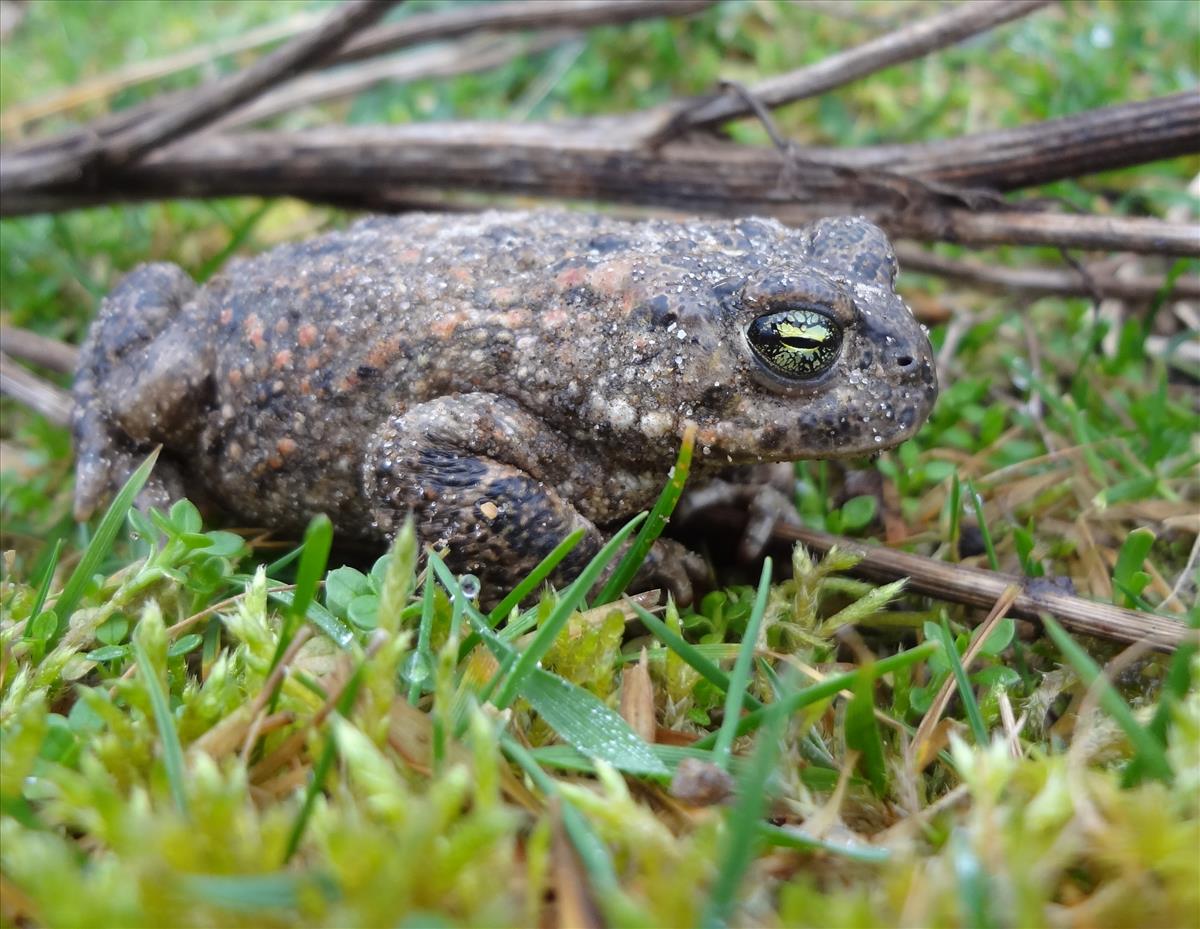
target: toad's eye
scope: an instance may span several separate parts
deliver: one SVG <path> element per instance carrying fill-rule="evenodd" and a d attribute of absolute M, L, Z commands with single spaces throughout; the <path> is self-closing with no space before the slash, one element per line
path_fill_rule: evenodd
<path fill-rule="evenodd" d="M 755 355 L 774 374 L 790 380 L 805 380 L 815 378 L 831 368 L 839 355 L 843 337 L 842 328 L 825 314 L 806 309 L 791 309 L 763 315 L 753 320 L 747 331 L 747 339 Z"/>

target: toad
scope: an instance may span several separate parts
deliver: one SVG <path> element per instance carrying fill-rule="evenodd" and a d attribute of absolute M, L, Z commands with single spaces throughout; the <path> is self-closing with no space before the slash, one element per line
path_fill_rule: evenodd
<path fill-rule="evenodd" d="M 174 264 L 149 264 L 128 274 L 105 300 L 82 350 L 75 384 L 76 516 L 83 520 L 117 490 L 148 451 L 160 443 L 164 451 L 141 501 L 161 505 L 175 497 L 199 493 L 242 521 L 292 531 L 323 511 L 342 535 L 383 542 L 412 514 L 422 542 L 446 546 L 449 566 L 507 590 L 577 527 L 586 534 L 556 575 L 560 582 L 579 572 L 617 524 L 655 501 L 689 422 L 698 426 L 693 484 L 701 484 L 730 467 L 763 462 L 873 454 L 910 438 L 928 416 L 938 390 L 929 340 L 893 287 L 897 261 L 883 232 L 861 218 L 829 218 L 798 229 L 763 219 L 624 222 L 598 215 L 558 212 L 492 212 L 458 216 L 426 214 L 370 218 L 343 230 L 235 262 L 201 288 Z M 687 597 L 686 554 L 663 539 L 643 568 L 644 582 L 663 577 Z"/>

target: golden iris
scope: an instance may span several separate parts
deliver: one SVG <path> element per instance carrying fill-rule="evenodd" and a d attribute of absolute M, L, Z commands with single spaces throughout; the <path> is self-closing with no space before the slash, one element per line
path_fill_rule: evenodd
<path fill-rule="evenodd" d="M 830 318 L 816 311 L 804 309 L 791 309 L 768 314 L 755 318 L 747 330 L 747 338 L 754 353 L 770 371 L 784 378 L 798 380 L 812 379 L 830 369 L 836 361 L 840 351 L 843 335 L 841 327 Z"/>

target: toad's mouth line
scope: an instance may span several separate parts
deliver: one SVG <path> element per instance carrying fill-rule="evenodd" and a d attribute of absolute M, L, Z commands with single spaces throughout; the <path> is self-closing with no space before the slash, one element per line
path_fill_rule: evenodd
<path fill-rule="evenodd" d="M 758 447 L 755 451 L 746 445 L 735 451 L 717 442 L 708 443 L 696 438 L 697 460 L 709 462 L 716 468 L 767 463 L 812 460 L 843 460 L 876 457 L 883 452 L 892 450 L 912 438 L 924 423 L 922 419 L 910 426 L 893 428 L 887 435 L 879 434 L 877 443 L 872 435 L 850 441 L 830 437 L 826 445 L 814 440 L 820 432 L 820 428 L 810 431 L 806 448 L 789 447 L 785 441 L 779 448 Z"/>

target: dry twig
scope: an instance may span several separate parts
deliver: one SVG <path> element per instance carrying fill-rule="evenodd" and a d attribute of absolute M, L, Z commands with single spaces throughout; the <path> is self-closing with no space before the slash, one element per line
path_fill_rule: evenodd
<path fill-rule="evenodd" d="M 946 678 L 925 714 L 906 751 L 906 758 L 909 765 L 917 770 L 923 770 L 936 755 L 933 738 L 934 732 L 957 688 L 956 678 L 952 675 Z M 960 660 L 964 670 L 969 670 L 995 628 L 1004 617 L 1020 593 L 1020 587 L 1016 584 L 1009 584 L 1003 591 L 974 636 L 970 645 Z"/>
<path fill-rule="evenodd" d="M 0 117 L 0 129 L 7 133 L 17 133 L 34 122 L 111 96 L 124 89 L 183 72 L 225 56 L 235 54 L 294 35 L 298 32 L 312 28 L 317 18 L 311 13 L 302 13 L 282 21 L 272 22 L 230 38 L 182 50 L 169 56 L 131 63 L 115 71 L 100 75 L 48 96 L 7 107 Z"/>
<path fill-rule="evenodd" d="M 136 162 L 147 153 L 209 124 L 226 112 L 255 98 L 272 85 L 322 62 L 352 35 L 381 18 L 398 0 L 347 0 L 314 29 L 292 40 L 247 68 L 200 89 L 179 106 L 167 109 L 106 138 L 91 138 L 82 146 L 47 157 L 8 158 L 0 166 L 0 193 L 23 186 L 83 178 L 89 181 L 91 173 L 101 162 L 112 168 Z"/>
<path fill-rule="evenodd" d="M 688 16 L 712 5 L 716 0 L 513 0 L 506 2 L 471 5 L 447 10 L 416 13 L 397 22 L 374 26 L 352 37 L 324 63 L 330 68 L 420 44 L 483 32 L 495 33 L 528 29 L 577 29 L 667 15 Z M 4 155 L 9 158 L 74 149 L 96 138 L 108 137 L 167 110 L 181 106 L 205 87 L 166 92 L 140 105 L 102 116 L 75 130 L 5 148 Z M 272 36 L 268 34 L 252 44 L 207 46 L 188 59 L 200 57 L 200 51 L 216 56 L 264 42 Z M 5 122 L 29 117 L 16 106 L 4 113 Z M 289 20 L 279 35 L 295 33 L 297 20 Z M 120 73 L 99 80 L 122 86 Z M 47 100 L 39 108 L 61 107 L 63 103 Z M 156 63 L 160 72 L 168 66 L 168 62 Z"/>
<path fill-rule="evenodd" d="M 558 30 L 548 30 L 529 37 L 513 36 L 499 37 L 482 35 L 455 45 L 422 49 L 406 55 L 359 63 L 334 71 L 324 71 L 294 79 L 264 94 L 250 103 L 229 113 L 213 126 L 213 131 L 226 131 L 234 127 L 256 123 L 293 110 L 325 101 L 349 97 L 385 81 L 394 85 L 419 79 L 444 78 L 494 69 L 522 55 L 545 51 L 576 37 L 578 33 Z"/>
<path fill-rule="evenodd" d="M 1070 296 L 1091 296 L 1090 288 L 1077 272 L 1044 267 L 1008 267 L 974 261 L 947 258 L 900 242 L 895 248 L 902 270 L 933 274 L 945 278 L 964 281 L 976 286 L 1005 291 L 1020 291 L 1045 295 Z M 1166 289 L 1166 277 L 1146 275 L 1124 278 L 1090 268 L 1087 275 L 1104 296 L 1134 301 L 1152 300 Z M 1200 299 L 1200 279 L 1190 274 L 1174 281 L 1167 294 L 1170 299 Z"/>
<path fill-rule="evenodd" d="M 0 352 L 0 393 L 11 397 L 29 407 L 57 425 L 64 426 L 69 424 L 73 405 L 70 395 L 61 389 L 38 377 L 14 362 L 6 355 Z"/>
<path fill-rule="evenodd" d="M 102 192 L 80 182 L 10 192 L 0 204 L 0 215 L 62 209 L 89 203 L 174 196 L 288 195 L 382 210 L 405 206 L 413 184 L 427 197 L 430 190 L 484 190 L 542 196 L 603 199 L 709 213 L 762 213 L 797 222 L 832 213 L 863 212 L 897 235 L 970 244 L 1007 243 L 1155 252 L 1185 255 L 1200 254 L 1200 240 L 1193 225 L 1141 218 L 1066 215 L 1012 210 L 971 211 L 943 187 L 947 182 L 1010 189 L 1035 178 L 1039 183 L 1079 171 L 1088 157 L 1088 170 L 1106 170 L 1200 148 L 1200 96 L 1183 94 L 1144 103 L 1119 105 L 1015 130 L 907 146 L 888 146 L 894 167 L 874 173 L 877 148 L 807 151 L 803 163 L 787 164 L 776 150 L 713 141 L 669 144 L 656 152 L 640 148 L 622 123 L 607 117 L 570 124 L 429 123 L 382 127 L 337 127 L 294 133 L 207 134 L 154 154 L 136 165 L 108 172 Z M 1155 139 L 1149 150 L 1136 140 Z"/>
<path fill-rule="evenodd" d="M 0 325 L 0 349 L 10 356 L 62 373 L 72 373 L 77 366 L 78 351 L 76 347 L 22 328 Z"/>
<path fill-rule="evenodd" d="M 487 4 L 470 4 L 451 10 L 415 14 L 395 23 L 377 26 L 355 37 L 333 59 L 334 65 L 357 60 L 436 39 L 444 39 L 485 31 L 497 32 L 539 28 L 582 29 L 598 25 L 617 24 L 644 18 L 690 15 L 713 5 L 716 0 L 519 0 Z"/>
<path fill-rule="evenodd" d="M 816 96 L 888 67 L 915 59 L 1028 14 L 1048 4 L 1051 0 L 976 0 L 968 4 L 952 5 L 946 10 L 842 52 L 827 57 L 812 65 L 762 81 L 750 88 L 751 95 L 765 106 L 773 107 Z M 687 101 L 671 105 L 674 117 L 648 141 L 658 144 L 684 130 L 716 125 L 734 118 L 751 115 L 751 109 L 744 97 L 733 92 L 701 102 Z"/>
<path fill-rule="evenodd" d="M 833 546 L 864 556 L 853 572 L 874 580 L 889 581 L 909 577 L 908 590 L 945 600 L 983 608 L 992 608 L 1011 584 L 1022 589 L 1007 612 L 1011 615 L 1036 621 L 1047 612 L 1073 632 L 1124 642 L 1150 641 L 1157 650 L 1172 650 L 1182 642 L 1188 628 L 1181 622 L 1152 614 L 1130 610 L 1047 589 L 1032 589 L 1026 580 L 1012 575 L 943 562 L 805 528 L 777 526 L 774 535 L 777 540 L 799 541 L 819 552 L 826 552 Z"/>

